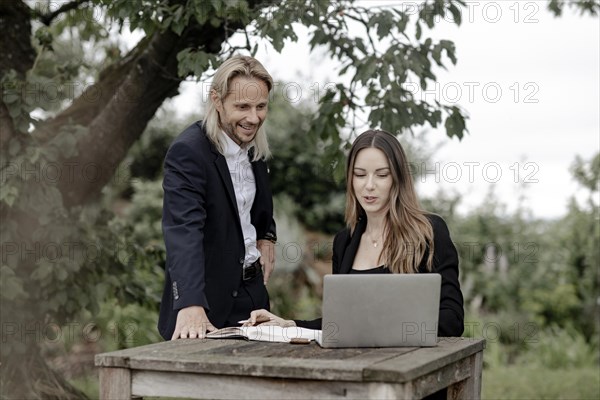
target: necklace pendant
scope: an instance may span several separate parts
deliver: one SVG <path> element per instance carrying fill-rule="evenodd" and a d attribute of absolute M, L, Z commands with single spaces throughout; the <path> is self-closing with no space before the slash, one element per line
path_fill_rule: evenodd
<path fill-rule="evenodd" d="M 374 242 L 373 245 L 376 249 L 377 246 L 377 242 Z"/>

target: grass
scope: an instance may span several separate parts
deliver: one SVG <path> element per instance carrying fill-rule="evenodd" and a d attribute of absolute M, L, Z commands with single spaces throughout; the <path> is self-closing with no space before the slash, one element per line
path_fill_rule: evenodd
<path fill-rule="evenodd" d="M 482 398 L 491 400 L 500 399 L 600 399 L 600 368 L 589 367 L 554 370 L 537 367 L 530 367 L 523 365 L 507 366 L 484 369 L 482 387 Z"/>
<path fill-rule="evenodd" d="M 85 394 L 86 394 L 89 399 L 99 399 L 99 385 L 98 372 L 71 380 L 70 383 Z"/>

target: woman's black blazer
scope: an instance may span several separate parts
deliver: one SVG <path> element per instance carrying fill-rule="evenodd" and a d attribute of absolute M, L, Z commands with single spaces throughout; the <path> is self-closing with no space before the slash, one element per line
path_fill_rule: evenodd
<path fill-rule="evenodd" d="M 458 278 L 459 274 L 458 267 L 459 263 L 458 254 L 452 241 L 446 224 L 442 218 L 433 214 L 427 214 L 433 228 L 434 242 L 433 272 L 441 274 L 442 282 L 440 297 L 439 325 L 438 336 L 460 336 L 464 329 L 464 319 L 463 298 Z M 333 243 L 332 270 L 333 274 L 346 274 L 350 273 L 360 242 L 361 237 L 366 227 L 366 218 L 364 217 L 359 220 L 353 235 L 348 228 L 341 231 L 335 236 Z M 321 329 L 321 319 L 308 321 L 296 320 L 298 326 L 315 329 Z M 428 272 L 425 265 L 428 257 L 427 250 L 419 266 L 419 274 Z"/>

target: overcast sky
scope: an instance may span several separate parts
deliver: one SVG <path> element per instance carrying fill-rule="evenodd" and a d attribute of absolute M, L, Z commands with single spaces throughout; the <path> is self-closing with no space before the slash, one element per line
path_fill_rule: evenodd
<path fill-rule="evenodd" d="M 440 101 L 446 104 L 458 104 L 469 114 L 469 134 L 460 141 L 447 138 L 443 129 L 433 130 L 427 135 L 432 146 L 443 143 L 428 168 L 432 173 L 418 186 L 422 194 L 431 195 L 439 188 L 460 193 L 463 197 L 461 211 L 465 212 L 482 203 L 484 197 L 492 188 L 499 199 L 514 210 L 520 195 L 524 193 L 527 199 L 525 203 L 535 217 L 557 217 L 565 214 L 568 199 L 578 188 L 570 176 L 569 167 L 577 154 L 587 159 L 600 150 L 600 54 L 600 22 L 598 17 L 580 16 L 568 8 L 562 17 L 556 18 L 545 9 L 545 1 L 479 1 L 470 3 L 462 13 L 463 24 L 458 28 L 448 22 L 441 22 L 430 35 L 435 39 L 449 39 L 455 42 L 458 61 L 456 67 L 449 64 L 448 71 L 438 70 L 438 87 L 429 87 L 427 92 L 414 88 L 417 98 Z M 310 54 L 306 32 L 299 30 L 300 42 L 287 45 L 281 55 L 266 46 L 262 46 L 257 55 L 278 82 L 298 82 L 303 91 L 299 94 L 294 86 L 287 86 L 289 97 L 310 98 L 327 83 L 338 79 L 335 72 L 337 64 L 319 52 Z M 201 84 L 186 82 L 181 86 L 182 94 L 173 102 L 183 113 L 197 107 L 205 91 Z M 365 1 L 366 5 L 385 4 L 411 10 L 415 3 L 408 1 L 373 2 Z"/>

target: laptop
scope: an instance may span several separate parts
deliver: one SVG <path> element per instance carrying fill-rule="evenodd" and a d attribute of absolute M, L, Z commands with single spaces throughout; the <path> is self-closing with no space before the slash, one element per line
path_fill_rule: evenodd
<path fill-rule="evenodd" d="M 354 275 L 326 275 L 324 281 L 322 316 L 322 332 L 318 342 L 323 348 L 373 347 L 437 346 L 438 321 L 441 278 L 440 274 L 429 274 L 376 274 Z"/>

